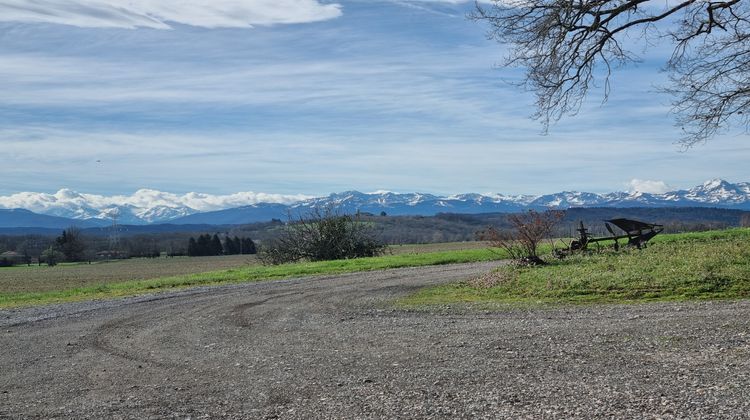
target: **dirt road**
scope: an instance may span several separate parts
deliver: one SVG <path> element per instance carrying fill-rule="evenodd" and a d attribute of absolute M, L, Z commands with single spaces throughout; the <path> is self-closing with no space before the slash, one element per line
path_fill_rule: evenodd
<path fill-rule="evenodd" d="M 116 301 L 83 303 L 14 311 L 0 311 L 0 418 L 323 418 L 588 417 L 647 418 L 651 417 L 740 418 L 750 414 L 750 302 L 731 302 L 572 307 L 546 309 L 481 312 L 451 308 L 428 313 L 393 310 L 389 302 L 422 286 L 465 278 L 487 271 L 492 264 L 484 263 L 394 270 L 203 289 Z"/>

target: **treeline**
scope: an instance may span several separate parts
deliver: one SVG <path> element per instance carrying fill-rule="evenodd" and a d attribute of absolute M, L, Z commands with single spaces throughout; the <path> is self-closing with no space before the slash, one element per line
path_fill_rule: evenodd
<path fill-rule="evenodd" d="M 575 236 L 579 221 L 583 221 L 592 234 L 607 235 L 603 221 L 622 217 L 665 225 L 665 233 L 674 233 L 720 229 L 742 226 L 750 227 L 750 212 L 730 209 L 706 208 L 574 208 L 566 211 L 564 220 L 559 224 L 553 234 L 559 236 Z M 370 224 L 382 242 L 390 244 L 426 243 L 472 241 L 477 239 L 477 232 L 484 231 L 489 225 L 504 229 L 511 229 L 507 213 L 462 214 L 454 213 L 443 213 L 433 216 L 382 216 L 361 214 L 360 221 Z M 284 223 L 278 220 L 270 223 L 260 223 L 237 226 L 232 229 L 239 234 L 259 239 L 264 243 L 278 236 L 283 229 Z"/>
<path fill-rule="evenodd" d="M 186 243 L 190 233 L 184 234 L 172 234 L 164 236 L 157 234 L 142 234 L 121 238 L 116 245 L 116 252 L 125 257 L 145 257 L 157 255 L 163 252 L 172 255 L 186 255 Z M 35 234 L 27 235 L 0 235 L 0 254 L 10 251 L 29 257 L 35 261 L 43 252 L 51 247 L 60 245 L 57 240 L 63 235 L 51 236 Z M 97 258 L 97 254 L 110 251 L 112 247 L 110 240 L 106 237 L 93 235 L 80 231 L 80 242 L 85 246 L 81 251 L 83 259 L 92 259 Z"/>
<path fill-rule="evenodd" d="M 0 239 L 0 254 L 4 256 L 0 262 L 0 266 L 10 266 L 19 264 L 44 263 L 51 265 L 55 265 L 60 262 L 75 262 L 92 260 L 93 256 L 79 229 L 72 227 L 63 231 L 59 237 L 51 238 L 34 235 L 27 235 L 19 238 L 5 237 Z"/>
<path fill-rule="evenodd" d="M 204 255 L 234 254 L 255 252 L 256 243 L 265 244 L 283 234 L 286 223 L 280 220 L 273 220 L 269 222 L 234 226 L 209 227 L 201 226 L 198 231 L 140 233 L 133 235 L 123 231 L 113 251 L 107 229 L 86 229 L 78 231 L 73 244 L 69 243 L 68 234 L 58 242 L 62 235 L 59 231 L 46 235 L 0 235 L 0 254 L 10 251 L 21 255 L 15 258 L 20 261 L 43 261 L 42 254 L 51 248 L 61 253 L 56 255 L 60 261 L 159 256 L 165 254 L 171 256 L 188 255 L 189 238 L 193 238 L 197 245 L 197 238 L 208 236 L 213 245 L 213 250 Z M 604 220 L 622 217 L 665 225 L 665 233 L 671 233 L 717 229 L 740 226 L 750 226 L 750 212 L 736 210 L 709 208 L 574 208 L 566 211 L 565 219 L 559 224 L 554 235 L 571 237 L 576 235 L 577 221 L 582 220 L 593 236 L 609 235 L 604 226 Z M 360 221 L 369 225 L 380 241 L 389 244 L 424 243 L 464 241 L 476 240 L 476 233 L 492 226 L 509 230 L 508 215 L 503 213 L 481 214 L 456 214 L 446 213 L 433 216 L 389 216 L 361 215 Z M 217 254 L 219 248 L 213 240 L 215 235 L 221 244 L 221 252 Z M 240 238 L 254 238 L 255 242 L 243 242 Z M 78 241 L 84 245 L 84 249 L 77 249 L 75 245 Z M 208 251 L 204 251 L 193 250 L 198 254 Z"/>
<path fill-rule="evenodd" d="M 195 232 L 146 233 L 121 237 L 113 244 L 109 237 L 91 234 L 87 231 L 72 227 L 55 236 L 34 234 L 20 235 L 0 235 L 0 267 L 24 264 L 47 264 L 54 265 L 61 262 L 79 262 L 114 259 L 135 258 L 158 258 L 164 255 L 171 257 L 188 255 L 189 239 L 197 237 Z M 253 254 L 257 252 L 256 243 L 244 235 L 231 235 L 235 232 L 231 231 L 224 232 L 225 240 L 220 242 L 221 252 L 215 244 L 210 252 L 195 250 L 196 255 L 218 255 Z M 211 234 L 199 234 L 203 236 L 202 245 L 207 236 L 212 241 Z"/>
<path fill-rule="evenodd" d="M 741 226 L 750 227 L 750 212 L 727 209 L 705 208 L 575 208 L 566 210 L 564 218 L 557 226 L 553 234 L 557 236 L 576 236 L 579 221 L 583 221 L 593 235 L 608 236 L 603 220 L 619 218 L 627 218 L 664 225 L 666 233 L 675 233 L 721 229 Z M 363 220 L 369 221 L 379 233 L 382 240 L 390 244 L 413 243 L 426 243 L 476 240 L 476 234 L 491 225 L 501 229 L 511 229 L 506 213 L 464 214 L 443 213 L 432 217 L 414 216 L 380 217 L 364 217 Z"/>
<path fill-rule="evenodd" d="M 228 255 L 251 254 L 257 254 L 257 249 L 255 243 L 250 238 L 246 237 L 241 238 L 236 236 L 234 238 L 226 236 L 223 242 L 217 234 L 212 235 L 204 234 L 195 238 L 191 236 L 188 241 L 187 252 L 187 256 L 209 256 Z"/>

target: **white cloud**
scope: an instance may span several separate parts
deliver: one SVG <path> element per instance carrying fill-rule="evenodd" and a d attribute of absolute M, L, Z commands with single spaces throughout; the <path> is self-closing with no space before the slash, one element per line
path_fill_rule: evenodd
<path fill-rule="evenodd" d="M 662 194 L 673 190 L 670 186 L 663 181 L 651 180 L 632 179 L 626 184 L 628 191 L 633 192 L 638 192 L 656 194 Z"/>
<path fill-rule="evenodd" d="M 232 28 L 245 28 L 257 25 L 289 24 L 322 21 L 339 17 L 342 13 L 340 4 L 323 4 L 315 0 L 132 0 L 126 2 L 119 0 L 74 0 L 70 1 L 42 0 L 31 2 L 27 0 L 0 0 L 0 21 L 35 23 L 49 23 L 94 28 L 138 28 L 169 29 L 173 23 L 209 28 L 227 27 Z"/>
<path fill-rule="evenodd" d="M 289 204 L 301 201 L 312 197 L 307 195 L 289 195 L 248 192 L 242 192 L 226 195 L 217 195 L 198 193 L 193 192 L 181 195 L 149 189 L 141 189 L 130 195 L 117 195 L 109 196 L 81 193 L 68 189 L 62 189 L 53 194 L 30 192 L 24 192 L 0 197 L 0 208 L 12 209 L 17 208 L 22 208 L 41 213 L 49 213 L 61 208 L 91 214 L 91 211 L 104 213 L 114 206 L 120 206 L 133 207 L 137 209 L 145 209 L 161 206 L 171 208 L 180 208 L 184 207 L 203 212 L 243 206 L 261 203 L 274 203 Z"/>

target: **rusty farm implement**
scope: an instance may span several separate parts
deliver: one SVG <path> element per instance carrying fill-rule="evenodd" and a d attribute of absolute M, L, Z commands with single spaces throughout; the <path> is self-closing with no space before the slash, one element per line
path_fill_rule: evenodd
<path fill-rule="evenodd" d="M 605 221 L 605 227 L 612 236 L 602 237 L 592 237 L 581 221 L 577 230 L 579 234 L 579 238 L 571 242 L 567 251 L 571 252 L 587 250 L 589 245 L 607 241 L 614 241 L 614 249 L 619 250 L 621 240 L 627 240 L 624 246 L 635 247 L 639 249 L 646 247 L 647 242 L 655 236 L 663 231 L 663 225 L 648 223 L 623 218 L 619 218 Z M 612 226 L 613 225 L 625 233 L 616 234 Z"/>

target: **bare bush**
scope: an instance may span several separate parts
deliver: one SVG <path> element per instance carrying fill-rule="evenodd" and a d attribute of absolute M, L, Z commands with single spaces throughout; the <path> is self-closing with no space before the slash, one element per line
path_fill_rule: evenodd
<path fill-rule="evenodd" d="M 314 209 L 307 215 L 294 220 L 291 217 L 279 236 L 271 240 L 261 248 L 260 258 L 266 264 L 278 264 L 301 261 L 316 261 L 346 259 L 377 256 L 383 254 L 387 246 L 377 239 L 369 224 L 360 220 L 359 215 L 341 215 L 330 209 Z"/>
<path fill-rule="evenodd" d="M 553 229 L 564 217 L 564 211 L 548 210 L 539 213 L 533 209 L 522 213 L 509 215 L 508 220 L 513 229 L 508 230 L 501 230 L 494 227 L 489 227 L 480 235 L 480 239 L 488 241 L 494 247 L 504 249 L 510 258 L 520 263 L 532 265 L 545 263 L 538 257 L 538 248 L 541 243 L 549 238 Z"/>

